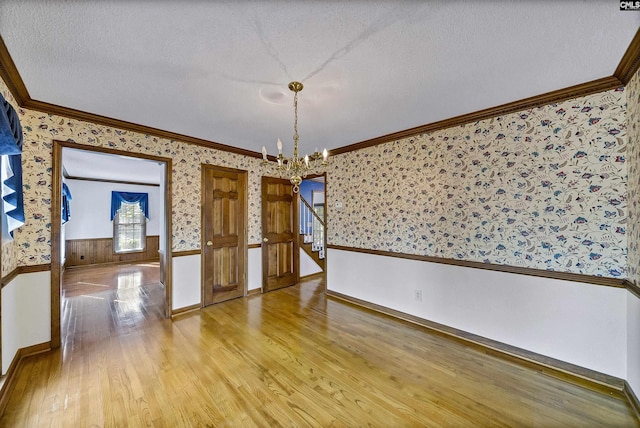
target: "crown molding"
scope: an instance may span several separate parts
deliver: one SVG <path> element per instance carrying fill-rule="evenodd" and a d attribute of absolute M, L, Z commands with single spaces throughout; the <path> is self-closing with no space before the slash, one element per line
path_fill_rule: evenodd
<path fill-rule="evenodd" d="M 338 148 L 330 151 L 330 156 L 354 151 L 392 141 L 462 125 L 488 119 L 495 117 L 526 110 L 578 97 L 618 88 L 624 86 L 620 80 L 615 77 L 611 76 L 535 96 L 490 108 L 411 128 Z"/>
<path fill-rule="evenodd" d="M 0 77 L 3 79 L 11 93 L 20 107 L 24 107 L 25 101 L 30 100 L 30 96 L 26 87 L 10 55 L 2 37 L 0 35 Z"/>
<path fill-rule="evenodd" d="M 257 158 L 262 158 L 262 154 L 257 152 L 190 136 L 130 122 L 96 114 L 86 112 L 66 107 L 40 101 L 27 99 L 21 107 L 49 114 L 58 115 L 69 118 L 101 125 L 154 136 L 171 140 L 175 140 L 214 149 L 246 156 Z"/>
<path fill-rule="evenodd" d="M 91 182 L 110 183 L 130 185 L 156 187 L 160 187 L 160 184 L 154 183 L 139 182 L 122 180 L 106 179 L 94 178 L 88 177 L 72 176 L 63 174 L 64 178 L 68 180 L 87 181 Z"/>
<path fill-rule="evenodd" d="M 261 153 L 198 138 L 164 130 L 78 110 L 32 99 L 1 36 L 0 37 L 0 76 L 4 81 L 20 107 L 49 114 L 58 115 L 73 119 L 125 130 L 188 143 L 232 153 L 257 158 L 263 158 Z"/>
<path fill-rule="evenodd" d="M 391 141 L 448 128 L 534 108 L 575 98 L 618 88 L 626 85 L 640 67 L 640 28 L 636 33 L 612 76 L 599 79 L 493 107 L 400 131 L 330 150 L 328 155 L 335 155 L 362 149 Z M 4 42 L 0 35 L 0 74 L 20 107 L 102 125 L 184 142 L 228 152 L 261 159 L 261 153 L 185 135 L 61 106 L 31 99 L 27 89 L 12 59 Z M 276 159 L 272 156 L 268 156 L 271 161 Z"/>
<path fill-rule="evenodd" d="M 619 88 L 627 85 L 640 66 L 640 28 L 636 33 L 613 75 L 603 78 L 561 89 L 490 108 L 419 126 L 341 147 L 330 151 L 330 156 L 354 151 L 388 142 L 421 134 L 449 128 L 488 119 L 499 116 L 526 110 L 575 98 Z"/>
<path fill-rule="evenodd" d="M 640 28 L 636 33 L 619 64 L 614 73 L 613 76 L 617 78 L 626 86 L 640 67 Z"/>

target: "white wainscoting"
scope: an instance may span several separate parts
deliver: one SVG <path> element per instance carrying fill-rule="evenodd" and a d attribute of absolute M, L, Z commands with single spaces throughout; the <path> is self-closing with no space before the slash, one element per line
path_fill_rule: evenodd
<path fill-rule="evenodd" d="M 300 249 L 300 276 L 303 277 L 322 272 L 322 268 L 302 249 Z"/>
<path fill-rule="evenodd" d="M 201 254 L 195 255 L 173 257 L 172 286 L 172 310 L 183 308 L 201 303 Z M 253 248 L 248 250 L 247 283 L 247 290 L 260 289 L 262 282 L 262 269 L 261 248 Z"/>
<path fill-rule="evenodd" d="M 51 341 L 51 326 L 50 322 L 51 312 L 50 271 L 21 274 L 16 277 L 2 289 L 1 309 L 2 313 L 2 374 L 6 373 L 18 349 L 27 347 Z"/>
<path fill-rule="evenodd" d="M 262 289 L 262 248 L 250 248 L 248 251 L 248 265 L 247 290 Z"/>
<path fill-rule="evenodd" d="M 173 257 L 172 274 L 172 310 L 188 307 L 201 303 L 201 254 L 187 256 Z"/>
<path fill-rule="evenodd" d="M 630 292 L 628 292 L 627 299 L 627 360 L 628 364 L 627 381 L 637 396 L 640 397 L 640 299 Z"/>
<path fill-rule="evenodd" d="M 340 293 L 550 357 L 621 378 L 627 379 L 627 317 L 628 293 L 625 289 L 462 267 L 332 249 L 328 249 L 327 289 Z M 422 291 L 422 301 L 415 300 L 415 290 Z"/>

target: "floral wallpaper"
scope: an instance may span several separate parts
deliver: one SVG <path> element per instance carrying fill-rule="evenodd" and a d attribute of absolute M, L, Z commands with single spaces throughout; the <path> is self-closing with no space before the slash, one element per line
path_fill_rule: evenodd
<path fill-rule="evenodd" d="M 628 250 L 628 278 L 637 285 L 640 284 L 640 171 L 640 71 L 638 71 L 626 87 L 627 109 L 628 144 L 629 148 L 628 155 L 629 159 L 628 166 L 629 183 L 628 188 L 629 219 Z"/>
<path fill-rule="evenodd" d="M 612 277 L 627 277 L 627 193 L 625 92 L 619 89 L 400 140 L 332 157 L 328 173 L 327 196 L 329 201 L 342 201 L 343 209 L 337 209 L 329 202 L 328 229 L 328 244 L 371 249 Z"/>
<path fill-rule="evenodd" d="M 18 265 L 29 265 L 49 263 L 50 259 L 52 145 L 53 140 L 67 141 L 92 146 L 106 147 L 126 151 L 172 158 L 172 183 L 173 251 L 200 249 L 200 164 L 206 163 L 249 171 L 248 190 L 249 216 L 248 233 L 249 243 L 261 242 L 261 223 L 260 182 L 263 171 L 259 159 L 175 141 L 89 123 L 54 115 L 21 109 L 19 112 L 24 134 L 23 161 L 24 192 L 26 224 L 15 233 L 16 257 Z M 5 84 L 0 80 L 3 93 L 8 92 Z"/>
<path fill-rule="evenodd" d="M 638 231 L 627 225 L 627 156 L 635 160 L 629 174 L 637 174 L 637 147 L 630 147 L 631 154 L 627 155 L 626 100 L 638 96 L 638 75 L 626 91 L 615 90 L 396 141 L 332 157 L 328 170 L 327 187 L 328 201 L 342 201 L 344 208 L 337 210 L 330 204 L 328 214 L 328 239 L 331 244 L 614 277 L 627 277 L 627 228 L 632 237 L 631 261 L 637 260 Z M 260 178 L 263 174 L 260 160 L 180 142 L 21 109 L 21 119 L 25 134 L 24 173 L 26 224 L 16 232 L 14 244 L 2 246 L 3 275 L 17 266 L 50 262 L 51 149 L 53 139 L 173 158 L 173 251 L 180 251 L 200 248 L 200 163 L 210 163 L 249 171 L 249 243 L 260 243 Z M 13 100 L 2 80 L 0 89 L 7 99 Z M 634 187 L 628 190 L 633 201 L 638 198 Z M 638 117 L 638 102 L 629 114 Z M 633 268 L 629 274 L 639 275 Z"/>

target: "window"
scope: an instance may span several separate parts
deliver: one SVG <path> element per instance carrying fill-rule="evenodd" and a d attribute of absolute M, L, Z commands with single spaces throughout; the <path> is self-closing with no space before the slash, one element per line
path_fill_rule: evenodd
<path fill-rule="evenodd" d="M 142 251 L 145 249 L 146 239 L 146 220 L 145 215 L 141 207 L 140 202 L 131 203 L 123 202 L 114 217 L 114 249 L 116 253 Z"/>

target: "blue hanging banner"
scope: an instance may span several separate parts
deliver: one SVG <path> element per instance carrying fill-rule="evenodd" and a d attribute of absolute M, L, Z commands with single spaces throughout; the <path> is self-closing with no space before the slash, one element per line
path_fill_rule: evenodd
<path fill-rule="evenodd" d="M 22 130 L 18 115 L 14 108 L 13 108 L 4 98 L 0 93 L 0 155 L 18 155 L 22 153 L 22 149 L 23 137 Z"/>
<path fill-rule="evenodd" d="M 5 155 L 8 157 L 2 163 L 2 193 L 3 207 L 4 211 L 7 216 L 7 224 L 9 232 L 13 237 L 13 230 L 24 224 L 25 219 L 24 214 L 22 176 L 22 166 L 21 157 L 23 141 L 23 136 L 22 129 L 17 112 L 0 93 L 0 155 Z"/>
<path fill-rule="evenodd" d="M 70 218 L 70 206 L 69 201 L 73 199 L 69 188 L 66 183 L 63 183 L 62 192 L 62 223 L 66 223 Z"/>

